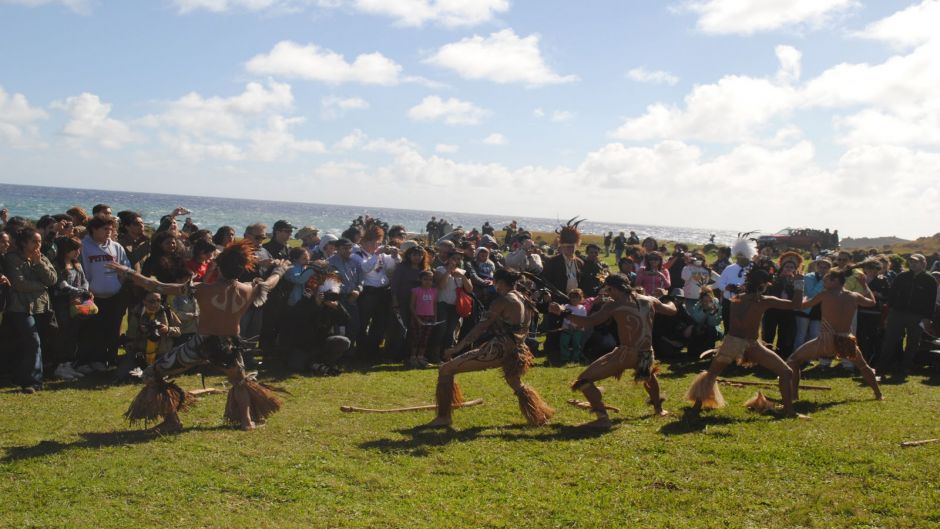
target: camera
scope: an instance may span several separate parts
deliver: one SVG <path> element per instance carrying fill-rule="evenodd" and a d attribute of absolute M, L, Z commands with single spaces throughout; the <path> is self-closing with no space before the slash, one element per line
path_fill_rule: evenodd
<path fill-rule="evenodd" d="M 333 291 L 325 291 L 323 294 L 323 301 L 334 301 L 338 302 L 340 299 L 340 293 Z"/>
<path fill-rule="evenodd" d="M 161 339 L 162 335 L 160 331 L 160 323 L 155 320 L 149 320 L 144 323 L 144 328 L 148 341 L 157 342 Z"/>

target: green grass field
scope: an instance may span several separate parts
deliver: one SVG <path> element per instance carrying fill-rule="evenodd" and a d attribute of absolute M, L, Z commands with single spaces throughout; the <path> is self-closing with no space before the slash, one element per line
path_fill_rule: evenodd
<path fill-rule="evenodd" d="M 284 409 L 259 431 L 244 433 L 221 425 L 225 395 L 207 395 L 183 419 L 187 429 L 180 435 L 160 438 L 128 427 L 120 416 L 140 386 L 95 387 L 93 382 L 51 383 L 48 390 L 31 396 L 5 391 L 0 395 L 0 526 L 64 528 L 184 527 L 241 528 L 379 527 L 438 528 L 491 527 L 858 527 L 936 527 L 940 522 L 940 444 L 901 449 L 899 441 L 939 437 L 940 378 L 911 377 L 904 385 L 885 385 L 886 402 L 874 402 L 868 389 L 834 369 L 832 378 L 809 375 L 806 384 L 831 384 L 832 392 L 806 391 L 797 410 L 812 415 L 812 421 L 780 420 L 746 411 L 741 405 L 755 390 L 722 387 L 729 406 L 694 422 L 682 422 L 680 398 L 701 363 L 664 367 L 662 380 L 672 418 L 651 418 L 642 388 L 625 379 L 604 381 L 608 403 L 623 408 L 609 433 L 584 432 L 572 427 L 590 415 L 563 403 L 572 396 L 566 388 L 579 368 L 535 367 L 526 378 L 559 412 L 550 427 L 526 428 L 512 394 L 496 370 L 458 376 L 466 398 L 485 398 L 483 406 L 456 411 L 454 430 L 421 431 L 413 428 L 432 417 L 430 412 L 377 415 L 340 413 L 339 405 L 398 406 L 431 402 L 436 373 L 385 366 L 368 373 L 348 373 L 336 378 L 293 377 L 275 381 L 290 390 Z M 180 378 L 185 388 L 199 388 L 198 376 Z M 741 370 L 728 375 L 756 379 Z"/>

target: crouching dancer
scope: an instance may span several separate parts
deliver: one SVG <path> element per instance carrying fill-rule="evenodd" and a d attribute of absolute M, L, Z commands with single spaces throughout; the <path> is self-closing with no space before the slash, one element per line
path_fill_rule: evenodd
<path fill-rule="evenodd" d="M 730 331 L 724 338 L 708 369 L 697 376 L 687 393 L 686 398 L 695 405 L 688 411 L 689 417 L 697 417 L 702 408 L 722 408 L 725 403 L 717 384 L 717 377 L 732 361 L 744 366 L 756 364 L 768 369 L 779 377 L 779 385 L 786 417 L 796 417 L 791 390 L 792 370 L 778 355 L 769 349 L 757 338 L 763 316 L 768 309 L 799 310 L 803 299 L 803 276 L 795 276 L 793 299 L 789 300 L 763 295 L 772 277 L 763 269 L 755 268 L 747 273 L 744 284 L 745 292 L 732 298 L 730 310 Z"/>
<path fill-rule="evenodd" d="M 612 300 L 592 315 L 585 317 L 570 314 L 570 310 L 562 311 L 560 306 L 554 303 L 549 308 L 551 313 L 567 316 L 575 324 L 587 327 L 592 327 L 606 322 L 612 318 L 617 324 L 618 334 L 621 344 L 612 351 L 597 359 L 580 374 L 570 389 L 582 391 L 589 402 L 592 411 L 598 418 L 581 426 L 595 428 L 609 428 L 611 423 L 599 389 L 595 386 L 595 382 L 613 376 L 619 378 L 626 369 L 634 369 L 634 377 L 637 382 L 642 381 L 657 415 L 662 416 L 668 415 L 663 408 L 652 345 L 652 327 L 655 313 L 674 315 L 678 312 L 672 303 L 664 303 L 655 298 L 639 294 L 630 286 L 628 278 L 622 274 L 612 274 L 605 277 L 604 284 Z"/>
<path fill-rule="evenodd" d="M 452 421 L 452 405 L 463 400 L 454 379 L 456 374 L 493 368 L 501 366 L 506 380 L 517 396 L 521 410 L 530 425 L 545 425 L 554 413 L 533 388 L 521 382 L 521 378 L 532 364 L 533 357 L 525 342 L 531 319 L 535 310 L 531 303 L 519 292 L 515 290 L 515 284 L 521 277 L 520 272 L 505 268 L 495 272 L 494 277 L 496 291 L 498 296 L 491 304 L 486 319 L 478 324 L 459 342 L 447 351 L 445 356 L 454 358 L 440 366 L 436 392 L 437 416 L 427 427 L 449 426 Z M 463 349 L 489 330 L 493 336 L 478 348 L 456 356 Z"/>
<path fill-rule="evenodd" d="M 873 391 L 876 400 L 883 400 L 875 374 L 862 355 L 857 345 L 856 338 L 850 331 L 858 307 L 870 307 L 876 304 L 875 297 L 868 285 L 864 275 L 860 275 L 859 279 L 865 288 L 864 294 L 844 290 L 847 272 L 842 270 L 832 270 L 823 277 L 824 290 L 803 304 L 803 309 L 821 305 L 822 321 L 820 333 L 818 337 L 805 343 L 791 355 L 787 362 L 793 371 L 793 398 L 797 400 L 802 363 L 822 357 L 841 359 L 848 359 L 858 370 L 865 381 Z"/>
<path fill-rule="evenodd" d="M 168 378 L 200 365 L 212 364 L 221 368 L 232 385 L 226 406 L 224 417 L 228 422 L 238 425 L 244 430 L 250 430 L 280 408 L 281 402 L 272 392 L 272 388 L 257 382 L 245 372 L 239 341 L 239 322 L 243 314 L 268 291 L 275 286 L 286 270 L 286 262 L 275 261 L 275 269 L 267 280 L 244 284 L 236 279 L 254 268 L 254 251 L 248 242 L 230 244 L 215 260 L 221 277 L 213 283 L 199 283 L 165 284 L 144 276 L 123 265 L 112 263 L 106 266 L 127 276 L 144 289 L 166 295 L 190 293 L 195 296 L 201 311 L 196 335 L 157 358 L 144 372 L 145 386 L 133 401 L 124 416 L 132 422 L 139 421 L 150 422 L 162 417 L 163 421 L 153 429 L 158 433 L 176 433 L 183 429 L 177 413 L 188 408 L 194 399 Z"/>

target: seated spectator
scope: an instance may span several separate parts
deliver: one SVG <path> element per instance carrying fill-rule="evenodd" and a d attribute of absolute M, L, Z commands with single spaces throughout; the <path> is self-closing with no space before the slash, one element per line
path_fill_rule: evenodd
<path fill-rule="evenodd" d="M 340 302 L 340 283 L 335 273 L 326 268 L 321 260 L 310 265 L 316 272 L 310 278 L 301 298 L 292 309 L 294 325 L 285 332 L 285 340 L 288 346 L 287 353 L 287 366 L 291 371 L 300 372 L 308 371 L 318 375 L 337 376 L 340 372 L 338 364 L 350 348 L 352 343 L 350 339 L 340 333 L 339 329 L 349 323 L 349 315 Z"/>
<path fill-rule="evenodd" d="M 565 318 L 562 324 L 562 330 L 559 338 L 560 356 L 561 363 L 576 362 L 581 362 L 585 360 L 583 353 L 586 332 L 585 328 L 575 324 L 568 318 Z M 580 289 L 574 289 L 568 292 L 569 303 L 564 306 L 564 309 L 570 309 L 572 315 L 586 317 L 587 315 L 587 309 L 583 303 L 584 299 L 584 292 Z"/>
<path fill-rule="evenodd" d="M 714 348 L 715 344 L 722 336 L 719 326 L 721 322 L 721 307 L 712 289 L 701 289 L 699 299 L 687 310 L 690 322 L 683 333 L 687 341 L 687 353 L 695 359 L 704 351 Z"/>

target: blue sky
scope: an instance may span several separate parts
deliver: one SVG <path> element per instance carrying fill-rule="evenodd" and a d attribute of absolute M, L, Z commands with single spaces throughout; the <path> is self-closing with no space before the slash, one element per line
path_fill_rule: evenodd
<path fill-rule="evenodd" d="M 940 99 L 934 93 L 940 81 L 940 1 L 776 0 L 572 1 L 454 0 L 173 0 L 124 2 L 84 0 L 0 0 L 0 181 L 6 182 L 541 216 L 579 214 L 605 221 L 743 229 L 806 226 L 838 228 L 842 234 L 919 236 L 939 231 L 933 211 L 940 196 Z"/>

